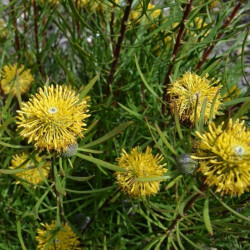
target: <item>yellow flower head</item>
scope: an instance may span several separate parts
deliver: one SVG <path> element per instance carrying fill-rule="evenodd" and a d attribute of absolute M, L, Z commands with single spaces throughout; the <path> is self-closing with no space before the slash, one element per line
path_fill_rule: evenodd
<path fill-rule="evenodd" d="M 35 143 L 35 146 L 42 149 L 46 148 L 48 151 L 55 150 L 58 152 L 65 151 L 68 145 L 76 143 L 76 136 L 83 137 L 82 132 L 85 128 L 86 124 L 84 120 L 91 115 L 87 115 L 88 107 L 86 100 L 80 100 L 78 94 L 66 86 L 57 86 L 44 87 L 44 89 L 40 88 L 38 93 L 32 96 L 28 102 L 23 104 L 21 110 L 17 111 L 18 113 L 17 120 L 18 127 L 20 130 L 20 135 L 24 138 L 28 138 L 28 143 Z"/>
<path fill-rule="evenodd" d="M 102 0 L 78 0 L 78 6 L 81 8 L 88 7 L 91 12 L 96 11 L 100 12 L 104 12 L 106 7 L 110 7 L 113 5 L 108 1 L 107 0 L 104 4 L 104 1 Z M 114 0 L 115 3 L 118 4 L 118 0 Z"/>
<path fill-rule="evenodd" d="M 24 65 L 20 65 L 20 66 L 21 67 L 17 68 L 17 62 L 13 65 L 9 64 L 9 65 L 4 66 L 2 71 L 0 75 L 1 75 L 1 86 L 5 94 L 9 94 L 11 90 L 15 96 L 17 92 L 18 87 L 20 89 L 20 93 L 23 94 L 29 91 L 31 83 L 35 80 L 30 72 L 30 69 L 24 69 Z"/>
<path fill-rule="evenodd" d="M 206 183 L 210 186 L 217 186 L 216 192 L 220 192 L 222 194 L 240 195 L 246 191 L 250 191 L 250 131 L 244 125 L 244 121 L 240 122 L 238 119 L 234 124 L 231 119 L 228 124 L 223 123 L 217 127 L 213 122 L 208 127 L 209 131 L 202 134 L 196 132 L 197 136 L 202 140 L 198 147 L 197 156 L 193 156 L 193 158 L 201 160 L 199 169 L 206 177 Z"/>
<path fill-rule="evenodd" d="M 45 249 L 52 250 L 60 249 L 65 250 L 72 250 L 81 249 L 78 247 L 80 243 L 77 236 L 72 230 L 67 223 L 64 225 L 58 230 L 57 229 L 55 220 L 54 222 L 53 220 L 51 224 L 47 224 L 41 223 L 41 225 L 46 229 L 37 229 L 37 233 L 36 240 L 38 244 L 37 247 L 38 249 L 43 250 Z M 54 236 L 54 238 L 51 242 L 50 241 L 50 239 Z M 49 242 L 50 244 L 48 248 L 46 248 L 46 247 Z"/>
<path fill-rule="evenodd" d="M 134 197 L 147 196 L 156 194 L 160 188 L 160 181 L 139 181 L 135 179 L 139 178 L 162 177 L 167 170 L 163 167 L 167 164 L 158 164 L 162 161 L 163 157 L 158 154 L 155 156 L 152 155 L 152 149 L 148 146 L 145 153 L 138 152 L 138 147 L 134 147 L 129 155 L 124 149 L 121 157 L 117 159 L 118 165 L 122 168 L 126 170 L 125 172 L 116 172 L 115 175 L 118 183 L 124 192 Z"/>
<path fill-rule="evenodd" d="M 42 157 L 38 156 L 35 157 L 35 161 L 31 159 L 30 160 L 28 156 L 25 152 L 21 154 L 17 154 L 12 157 L 10 169 L 26 169 L 26 171 L 14 174 L 16 175 L 16 176 L 25 180 L 33 184 L 38 184 L 42 182 L 43 182 L 44 178 L 47 178 L 49 173 L 50 163 L 48 162 L 42 162 Z M 18 185 L 20 182 L 18 179 L 16 182 Z M 36 168 L 31 168 L 34 167 Z"/>
<path fill-rule="evenodd" d="M 5 26 L 5 21 L 2 19 L 0 19 L 0 39 L 6 38 L 7 34 L 8 36 L 8 31 L 6 27 Z"/>
<path fill-rule="evenodd" d="M 197 112 L 197 119 L 199 119 L 203 103 L 205 99 L 207 100 L 206 104 L 205 113 L 205 123 L 208 121 L 210 113 L 211 106 L 215 97 L 221 86 L 213 87 L 212 85 L 216 83 L 210 84 L 210 81 L 207 79 L 208 75 L 202 78 L 196 74 L 190 72 L 186 72 L 183 77 L 172 84 L 168 90 L 168 94 L 170 98 L 170 108 L 174 114 L 174 107 L 176 102 L 177 112 L 180 120 L 185 121 L 190 121 L 193 125 L 195 122 L 195 112 Z M 221 98 L 219 93 L 214 103 L 213 112 L 213 119 L 217 115 L 221 104 L 220 100 Z M 197 105 L 197 110 L 195 109 Z"/>

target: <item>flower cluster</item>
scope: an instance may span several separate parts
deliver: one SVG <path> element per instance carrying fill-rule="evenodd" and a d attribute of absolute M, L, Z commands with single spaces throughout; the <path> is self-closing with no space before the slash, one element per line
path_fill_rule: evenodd
<path fill-rule="evenodd" d="M 44 178 L 48 177 L 50 167 L 50 163 L 48 162 L 44 162 L 40 156 L 36 156 L 35 159 L 36 160 L 30 159 L 29 160 L 29 156 L 25 153 L 21 153 L 23 154 L 17 154 L 12 157 L 10 169 L 24 169 L 25 171 L 14 174 L 18 177 L 35 185 L 40 183 L 43 182 Z M 21 180 L 17 180 L 16 183 L 19 184 Z"/>
<path fill-rule="evenodd" d="M 220 99 L 221 99 L 220 94 L 216 95 L 222 86 L 219 85 L 215 87 L 213 86 L 215 83 L 211 84 L 209 80 L 207 79 L 208 75 L 203 78 L 194 73 L 186 72 L 183 76 L 172 84 L 168 90 L 168 94 L 170 99 L 170 103 L 169 104 L 172 112 L 175 113 L 175 104 L 178 114 L 180 121 L 188 121 L 194 124 L 195 122 L 195 118 L 199 120 L 203 103 L 206 99 L 205 117 L 204 115 L 205 123 L 209 120 L 211 106 L 214 100 L 213 113 L 213 119 L 217 115 L 221 104 Z M 216 100 L 213 99 L 217 96 Z"/>
<path fill-rule="evenodd" d="M 0 75 L 1 77 L 1 86 L 5 94 L 9 94 L 11 91 L 16 96 L 19 89 L 21 95 L 28 92 L 30 88 L 31 84 L 34 80 L 34 79 L 31 73 L 30 74 L 30 69 L 26 69 L 25 70 L 24 65 L 20 65 L 19 68 L 16 62 L 14 65 L 9 64 L 9 65 L 4 66 L 2 71 Z"/>
<path fill-rule="evenodd" d="M 134 147 L 131 151 L 129 155 L 124 149 L 121 157 L 117 159 L 118 165 L 126 171 L 124 172 L 116 172 L 115 174 L 117 182 L 123 191 L 128 194 L 134 197 L 147 196 L 156 194 L 160 188 L 160 180 L 148 181 L 141 181 L 136 178 L 147 178 L 160 177 L 164 175 L 167 170 L 163 167 L 167 164 L 158 164 L 163 160 L 162 156 L 158 154 L 155 156 L 152 155 L 152 149 L 147 146 L 146 153 L 138 152 L 139 147 Z"/>
<path fill-rule="evenodd" d="M 240 195 L 250 190 L 250 137 L 250 132 L 244 125 L 244 121 L 240 122 L 238 119 L 234 124 L 231 119 L 228 123 L 222 123 L 221 125 L 217 126 L 213 123 L 208 126 L 209 131 L 202 134 L 196 132 L 197 136 L 201 139 L 201 141 L 198 147 L 197 156 L 193 156 L 193 158 L 200 159 L 200 166 L 199 170 L 206 176 L 206 183 L 210 186 L 216 186 L 216 191 L 222 194 Z"/>
<path fill-rule="evenodd" d="M 37 230 L 37 234 L 36 239 L 38 244 L 37 248 L 42 250 L 46 249 L 51 250 L 61 249 L 68 250 L 73 249 L 71 250 L 81 249 L 78 247 L 80 243 L 76 234 L 75 234 L 67 223 L 65 224 L 60 228 L 57 227 L 55 221 L 52 221 L 51 224 L 47 224 L 41 223 L 41 226 L 45 228 L 43 229 L 38 228 Z"/>
<path fill-rule="evenodd" d="M 17 120 L 18 127 L 20 130 L 20 135 L 24 138 L 28 138 L 28 143 L 35 143 L 36 148 L 51 150 L 55 150 L 58 152 L 65 151 L 68 146 L 75 143 L 77 136 L 83 137 L 81 132 L 85 129 L 86 123 L 83 121 L 90 116 L 88 113 L 88 106 L 86 100 L 80 100 L 78 95 L 72 90 L 66 86 L 49 86 L 51 87 L 40 88 L 39 93 L 31 97 L 31 98 L 27 103 L 23 103 L 21 110 L 17 111 L 18 113 Z"/>

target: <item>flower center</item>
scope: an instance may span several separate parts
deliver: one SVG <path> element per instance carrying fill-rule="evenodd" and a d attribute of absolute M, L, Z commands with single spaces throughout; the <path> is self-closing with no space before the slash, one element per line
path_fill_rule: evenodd
<path fill-rule="evenodd" d="M 241 146 L 237 146 L 234 148 L 234 152 L 238 155 L 241 156 L 245 154 L 245 149 Z"/>
<path fill-rule="evenodd" d="M 51 114 L 53 114 L 57 112 L 57 108 L 53 107 L 49 108 L 48 112 Z"/>
<path fill-rule="evenodd" d="M 60 242 L 61 241 L 57 238 L 55 238 L 55 244 L 59 244 Z"/>

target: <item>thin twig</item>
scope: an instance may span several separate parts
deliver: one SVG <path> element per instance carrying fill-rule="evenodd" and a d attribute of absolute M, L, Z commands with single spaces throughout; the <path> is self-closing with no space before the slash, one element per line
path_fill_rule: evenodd
<path fill-rule="evenodd" d="M 111 39 L 112 51 L 114 57 L 115 48 L 114 43 L 114 12 L 112 8 L 111 12 L 110 27 L 110 33 Z M 113 9 L 115 6 L 116 5 L 113 5 Z"/>
<path fill-rule="evenodd" d="M 235 7 L 231 15 L 227 19 L 227 20 L 222 27 L 222 31 L 218 34 L 214 42 L 211 46 L 206 48 L 203 53 L 202 57 L 198 64 L 196 68 L 196 71 L 199 71 L 201 67 L 204 63 L 209 55 L 224 33 L 225 30 L 231 22 L 237 13 L 240 8 L 242 4 L 243 0 L 239 0 L 241 1 Z"/>
<path fill-rule="evenodd" d="M 176 58 L 181 46 L 181 40 L 183 36 L 185 28 L 185 23 L 190 13 L 192 8 L 192 4 L 193 0 L 189 0 L 188 4 L 186 6 L 185 12 L 184 12 L 182 20 L 180 24 L 179 30 L 174 48 L 170 65 L 167 72 L 164 83 L 163 99 L 166 103 L 167 99 L 167 89 L 170 82 L 170 77 L 172 73 L 174 65 Z M 162 114 L 165 115 L 166 109 L 166 104 L 163 102 L 162 105 Z"/>
<path fill-rule="evenodd" d="M 112 83 L 113 83 L 115 71 L 116 71 L 116 67 L 119 57 L 124 36 L 128 19 L 131 9 L 131 7 L 133 0 L 128 0 L 128 3 L 125 9 L 124 14 L 121 25 L 119 36 L 115 49 L 114 54 L 114 58 L 111 67 L 110 73 L 108 77 L 107 84 L 107 88 L 106 92 L 107 96 L 109 96 Z"/>
<path fill-rule="evenodd" d="M 15 13 L 14 4 L 12 4 L 10 5 L 12 18 L 14 20 L 12 20 L 15 32 L 15 43 L 17 54 L 18 59 L 20 59 L 20 43 L 18 34 L 17 23 Z M 12 0 L 10 0 L 10 3 L 12 3 Z"/>

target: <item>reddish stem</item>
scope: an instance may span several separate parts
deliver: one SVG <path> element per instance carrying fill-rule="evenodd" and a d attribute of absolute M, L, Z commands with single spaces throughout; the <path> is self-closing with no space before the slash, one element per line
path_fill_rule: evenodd
<path fill-rule="evenodd" d="M 116 67 L 119 57 L 121 49 L 122 42 L 123 40 L 126 29 L 127 22 L 131 8 L 131 7 L 133 0 L 128 0 L 128 3 L 125 9 L 124 14 L 121 25 L 119 36 L 115 49 L 114 54 L 114 58 L 111 67 L 110 73 L 108 77 L 107 84 L 107 91 L 106 89 L 107 96 L 109 96 L 112 83 L 113 83 L 115 71 L 116 71 Z"/>
<path fill-rule="evenodd" d="M 231 15 L 227 19 L 227 20 L 222 27 L 222 30 L 217 36 L 214 43 L 209 47 L 208 47 L 204 50 L 202 58 L 199 62 L 196 68 L 196 71 L 199 71 L 201 67 L 204 63 L 209 55 L 224 33 L 224 31 L 228 26 L 231 22 L 237 13 L 240 8 L 242 4 L 243 0 L 241 0 L 238 4 L 234 9 Z"/>

